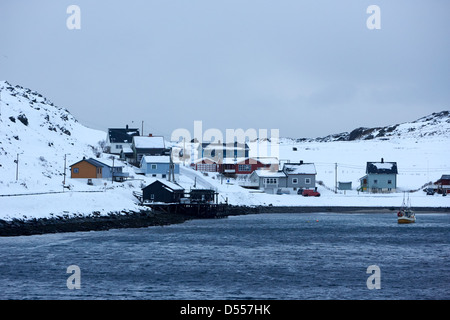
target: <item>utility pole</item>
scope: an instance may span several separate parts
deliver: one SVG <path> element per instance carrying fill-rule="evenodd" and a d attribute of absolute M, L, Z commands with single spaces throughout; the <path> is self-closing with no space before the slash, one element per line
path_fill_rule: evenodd
<path fill-rule="evenodd" d="M 16 182 L 18 179 L 18 174 L 19 166 L 18 168 L 19 164 L 19 153 L 17 153 L 17 158 L 15 162 L 16 162 Z"/>
<path fill-rule="evenodd" d="M 142 119 L 141 128 L 141 135 L 144 136 L 143 126 L 144 122 Z"/>
<path fill-rule="evenodd" d="M 63 182 L 63 192 L 64 192 L 66 177 L 66 153 L 64 156 L 64 170 L 63 177 L 64 175 Z"/>
<path fill-rule="evenodd" d="M 337 195 L 337 183 L 338 185 L 337 178 L 337 173 L 338 165 L 339 164 L 335 163 L 335 192 Z"/>
<path fill-rule="evenodd" d="M 113 155 L 112 160 L 113 160 L 112 173 L 112 185 L 114 181 L 114 161 L 115 159 Z"/>

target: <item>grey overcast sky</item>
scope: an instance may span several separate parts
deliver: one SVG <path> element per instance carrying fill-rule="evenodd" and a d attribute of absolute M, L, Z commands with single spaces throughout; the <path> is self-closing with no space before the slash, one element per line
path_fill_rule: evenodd
<path fill-rule="evenodd" d="M 61 107 L 67 108 L 80 122 L 89 127 L 106 131 L 108 127 L 140 126 L 144 120 L 144 132 L 169 136 L 175 128 L 185 128 L 192 132 L 195 119 L 203 121 L 203 128 L 234 129 L 278 129 L 283 137 L 316 137 L 351 130 L 360 126 L 380 126 L 413 120 L 431 113 L 450 109 L 450 0 L 149 0 L 38 0 L 1 0 L 0 5 L 0 79 L 36 90 Z M 80 7 L 81 30 L 69 30 L 66 25 L 68 6 L 74 4 Z M 365 21 L 372 15 L 365 12 L 370 5 L 379 5 L 381 29 L 369 30 Z"/>

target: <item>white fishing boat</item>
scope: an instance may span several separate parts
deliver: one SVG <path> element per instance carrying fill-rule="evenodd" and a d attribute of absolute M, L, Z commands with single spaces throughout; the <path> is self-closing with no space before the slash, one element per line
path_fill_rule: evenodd
<path fill-rule="evenodd" d="M 409 198 L 409 193 L 406 201 L 405 199 L 405 195 L 404 194 L 402 206 L 401 207 L 397 214 L 399 224 L 414 223 L 416 220 L 415 214 L 411 207 L 410 199 Z"/>

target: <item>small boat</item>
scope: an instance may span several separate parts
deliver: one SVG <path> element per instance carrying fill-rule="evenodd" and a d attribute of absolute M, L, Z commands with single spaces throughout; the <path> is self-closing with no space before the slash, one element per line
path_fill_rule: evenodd
<path fill-rule="evenodd" d="M 398 219 L 398 223 L 401 224 L 413 223 L 416 221 L 415 214 L 412 209 L 409 197 L 409 194 L 407 199 L 405 202 L 405 196 L 404 194 L 402 206 L 401 207 L 397 214 Z"/>

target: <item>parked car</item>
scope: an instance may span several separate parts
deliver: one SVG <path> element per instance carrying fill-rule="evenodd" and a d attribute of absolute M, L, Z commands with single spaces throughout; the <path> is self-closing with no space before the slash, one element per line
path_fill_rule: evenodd
<path fill-rule="evenodd" d="M 319 197 L 320 195 L 320 193 L 314 190 L 308 189 L 304 190 L 303 189 L 302 196 L 312 196 Z"/>

